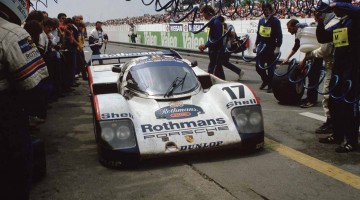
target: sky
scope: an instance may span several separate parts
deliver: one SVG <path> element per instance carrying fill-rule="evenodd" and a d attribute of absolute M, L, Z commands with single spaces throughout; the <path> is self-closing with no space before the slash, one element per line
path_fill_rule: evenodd
<path fill-rule="evenodd" d="M 107 21 L 105 20 L 138 16 L 142 16 L 145 14 L 159 14 L 164 12 L 155 12 L 155 1 L 151 4 L 149 6 L 145 6 L 142 2 L 142 0 L 133 0 L 129 1 L 121 0 L 42 0 L 38 2 L 36 0 L 30 0 L 35 6 L 37 2 L 37 10 L 45 11 L 49 13 L 49 17 L 57 17 L 58 13 L 64 12 L 69 17 L 82 14 L 84 18 L 84 22 Z M 167 3 L 170 0 L 163 0 L 159 2 Z M 145 3 L 149 3 L 153 0 L 144 0 Z M 44 4 L 40 3 L 43 2 Z"/>

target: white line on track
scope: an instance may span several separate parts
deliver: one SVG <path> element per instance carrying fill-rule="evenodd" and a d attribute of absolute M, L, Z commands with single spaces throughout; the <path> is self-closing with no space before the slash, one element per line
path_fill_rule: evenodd
<path fill-rule="evenodd" d="M 316 114 L 309 112 L 303 112 L 298 114 L 311 118 L 324 122 L 326 121 L 326 117 L 321 115 Z"/>

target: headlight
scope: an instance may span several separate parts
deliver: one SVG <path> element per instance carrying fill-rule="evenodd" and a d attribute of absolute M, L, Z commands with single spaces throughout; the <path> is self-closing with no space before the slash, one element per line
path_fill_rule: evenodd
<path fill-rule="evenodd" d="M 260 105 L 254 105 L 256 106 L 251 106 L 237 107 L 233 109 L 231 113 L 235 124 L 236 124 L 238 132 L 241 134 L 256 133 L 264 132 L 263 131 L 263 119 Z"/>
<path fill-rule="evenodd" d="M 136 139 L 133 124 L 130 120 L 125 119 L 125 120 L 102 121 L 100 123 L 101 132 L 100 132 L 102 140 L 108 144 L 111 148 L 116 149 L 130 148 L 136 146 Z"/>
<path fill-rule="evenodd" d="M 101 137 L 104 141 L 108 142 L 111 141 L 114 137 L 114 133 L 113 129 L 109 128 L 104 128 L 101 133 Z"/>
<path fill-rule="evenodd" d="M 256 126 L 254 125 L 259 125 L 262 121 L 262 116 L 261 114 L 257 112 L 254 112 L 250 114 L 249 120 L 250 124 Z"/>
<path fill-rule="evenodd" d="M 116 135 L 118 139 L 123 140 L 128 139 L 131 133 L 131 132 L 129 128 L 130 127 L 124 126 L 120 126 L 117 130 Z"/>
<path fill-rule="evenodd" d="M 240 126 L 245 126 L 248 122 L 248 118 L 246 114 L 242 113 L 238 113 L 235 117 L 237 122 L 239 125 Z"/>

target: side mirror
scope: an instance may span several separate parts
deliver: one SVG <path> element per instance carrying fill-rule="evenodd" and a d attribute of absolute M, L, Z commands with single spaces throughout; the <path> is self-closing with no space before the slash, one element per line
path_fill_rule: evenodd
<path fill-rule="evenodd" d="M 195 67 L 199 65 L 198 64 L 197 61 L 192 61 L 191 63 L 191 67 Z"/>
<path fill-rule="evenodd" d="M 120 66 L 121 65 L 113 65 L 112 70 L 112 72 L 119 73 L 121 73 L 122 69 Z"/>

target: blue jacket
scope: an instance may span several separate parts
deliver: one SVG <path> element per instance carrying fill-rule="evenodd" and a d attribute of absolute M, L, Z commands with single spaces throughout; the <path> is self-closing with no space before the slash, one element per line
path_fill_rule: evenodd
<path fill-rule="evenodd" d="M 265 18 L 261 18 L 259 21 L 258 25 L 256 41 L 255 40 L 255 45 L 257 45 L 260 43 L 265 44 L 267 45 L 266 52 L 274 52 L 275 48 L 278 47 L 280 48 L 282 44 L 282 42 L 283 36 L 280 22 L 276 17 L 272 16 L 271 15 L 269 19 L 266 23 L 265 20 Z M 259 32 L 261 26 L 267 27 L 271 28 L 270 37 L 265 37 L 261 36 Z"/>
<path fill-rule="evenodd" d="M 355 29 L 359 24 L 359 16 L 349 15 L 347 17 L 343 17 L 340 22 L 327 29 L 324 28 L 324 23 L 320 22 L 317 27 L 316 32 L 317 40 L 321 43 L 334 42 L 335 49 L 334 54 L 334 65 L 333 74 L 336 74 L 340 76 L 340 82 L 344 84 L 343 82 L 347 80 L 352 80 L 356 82 L 358 81 L 359 59 L 359 43 L 357 42 L 359 39 L 359 29 Z M 335 38 L 341 38 L 339 31 L 346 29 L 346 39 L 336 41 Z M 337 8 L 343 9 L 337 1 Z M 350 8 L 347 4 L 345 7 Z"/>
<path fill-rule="evenodd" d="M 219 19 L 217 17 L 213 17 L 209 22 L 209 24 L 208 26 L 210 29 L 208 37 L 208 41 L 206 42 L 205 46 L 211 48 L 222 48 L 222 39 L 221 39 L 223 31 L 223 26 Z"/>

